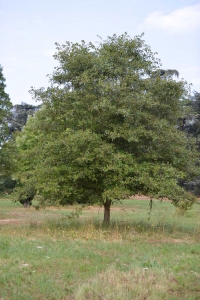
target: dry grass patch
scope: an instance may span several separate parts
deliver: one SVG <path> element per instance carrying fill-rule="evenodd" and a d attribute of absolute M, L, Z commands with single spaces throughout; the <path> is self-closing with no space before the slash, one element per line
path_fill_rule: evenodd
<path fill-rule="evenodd" d="M 80 218 L 67 218 L 75 207 L 59 208 L 50 208 L 38 211 L 33 208 L 27 209 L 12 203 L 9 199 L 0 200 L 1 214 L 0 221 L 0 299 L 8 300 L 25 299 L 34 300 L 38 299 L 75 300 L 113 300 L 127 300 L 131 299 L 146 300 L 158 300 L 162 299 L 171 300 L 195 300 L 200 299 L 200 290 L 199 286 L 200 274 L 199 262 L 200 254 L 199 244 L 200 240 L 200 233 L 199 218 L 200 206 L 197 205 L 183 216 L 178 216 L 174 208 L 169 202 L 160 204 L 156 202 L 150 220 L 148 220 L 149 205 L 148 201 L 138 201 L 130 199 L 112 207 L 110 227 L 102 226 L 102 208 L 96 207 L 85 207 Z"/>
<path fill-rule="evenodd" d="M 173 274 L 168 274 L 163 270 L 151 270 L 147 268 L 139 268 L 131 270 L 126 272 L 122 271 L 118 271 L 115 267 L 111 267 L 111 268 L 104 272 L 98 274 L 92 279 L 80 286 L 75 298 L 77 300 L 120 300 L 124 299 L 129 300 L 135 299 L 142 300 L 153 300 L 168 299 L 172 299 L 172 296 L 176 296 L 177 292 L 175 291 L 177 283 L 176 279 L 174 278 Z"/>

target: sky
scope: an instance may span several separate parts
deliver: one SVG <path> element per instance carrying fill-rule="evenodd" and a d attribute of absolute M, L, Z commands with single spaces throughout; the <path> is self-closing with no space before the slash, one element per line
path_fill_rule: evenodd
<path fill-rule="evenodd" d="M 98 35 L 104 39 L 115 34 L 120 35 L 127 32 L 131 38 L 144 32 L 144 39 L 153 52 L 158 52 L 157 57 L 161 59 L 163 69 L 175 69 L 179 71 L 180 77 L 185 79 L 188 83 L 192 83 L 191 90 L 200 92 L 200 0 L 133 0 L 0 0 L 0 63 L 3 68 L 3 73 L 6 80 L 6 91 L 9 95 L 13 104 L 21 104 L 21 102 L 37 105 L 28 92 L 32 86 L 36 88 L 49 86 L 47 74 L 51 74 L 58 63 L 52 56 L 56 51 L 55 41 L 62 45 L 67 41 L 76 42 L 83 40 L 94 43 L 98 41 Z"/>

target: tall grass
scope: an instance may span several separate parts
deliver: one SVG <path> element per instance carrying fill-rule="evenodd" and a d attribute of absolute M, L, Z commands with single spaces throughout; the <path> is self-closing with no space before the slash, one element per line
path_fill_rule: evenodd
<path fill-rule="evenodd" d="M 104 299 L 108 300 L 115 299 L 189 299 L 193 300 L 200 299 L 200 266 L 199 262 L 200 256 L 200 224 L 199 218 L 200 206 L 196 205 L 184 215 L 179 215 L 172 205 L 168 202 L 164 203 L 155 202 L 150 220 L 148 220 L 149 205 L 148 201 L 125 200 L 122 205 L 117 204 L 112 207 L 111 216 L 112 220 L 109 227 L 104 227 L 102 223 L 103 211 L 97 207 L 89 207 L 85 208 L 79 218 L 69 219 L 73 207 L 61 208 L 49 208 L 45 210 L 37 211 L 32 208 L 26 209 L 4 198 L 0 200 L 0 299 L 7 300 L 20 299 L 75 299 L 79 300 L 86 299 Z"/>

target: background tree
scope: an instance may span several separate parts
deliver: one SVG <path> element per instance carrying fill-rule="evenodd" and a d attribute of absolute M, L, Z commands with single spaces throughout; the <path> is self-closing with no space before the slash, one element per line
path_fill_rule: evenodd
<path fill-rule="evenodd" d="M 1 65 L 0 66 L 0 168 L 0 191 L 4 190 L 6 188 L 5 187 L 9 189 L 12 184 L 10 179 L 9 181 L 8 178 L 9 177 L 11 172 L 12 166 L 10 159 L 10 152 L 8 149 L 6 141 L 7 141 L 8 135 L 8 124 L 6 120 L 9 116 L 12 105 L 10 101 L 9 95 L 5 92 L 6 85 L 5 83 L 5 79 L 3 75 L 3 69 Z"/>
<path fill-rule="evenodd" d="M 181 127 L 180 125 L 181 129 L 187 133 L 188 138 L 194 137 L 198 151 L 199 153 L 200 151 L 200 93 L 199 93 L 195 91 L 193 95 L 188 99 L 186 103 L 187 109 L 183 118 L 182 117 L 180 121 Z M 200 195 L 200 177 L 198 176 L 189 181 L 183 181 L 181 182 L 184 187 L 189 191 L 193 193 L 198 196 Z M 199 160 L 196 161 L 197 165 L 199 165 Z"/>
<path fill-rule="evenodd" d="M 104 221 L 107 225 L 110 220 L 110 206 L 113 201 L 125 198 L 133 194 L 142 193 L 153 198 L 159 198 L 168 197 L 175 206 L 187 209 L 196 199 L 177 184 L 179 179 L 194 175 L 196 170 L 195 163 L 197 158 L 194 142 L 187 139 L 185 133 L 177 130 L 177 120 L 181 115 L 184 109 L 181 99 L 187 96 L 187 84 L 183 81 L 174 81 L 172 74 L 165 76 L 154 76 L 160 69 L 160 63 L 139 35 L 133 39 L 125 34 L 120 36 L 115 35 L 100 43 L 97 47 L 91 43 L 74 44 L 69 42 L 61 46 L 57 44 L 57 53 L 54 58 L 60 63 L 50 78 L 51 85 L 47 90 L 41 89 L 37 90 L 32 89 L 33 97 L 43 102 L 42 108 L 28 122 L 16 140 L 20 165 L 18 176 L 26 181 L 35 181 L 37 191 L 42 195 L 40 205 L 63 205 L 75 202 L 88 203 L 101 202 L 104 207 Z"/>
<path fill-rule="evenodd" d="M 15 186 L 16 182 L 11 175 L 15 168 L 14 157 L 13 153 L 15 152 L 14 147 L 13 141 L 11 139 L 12 135 L 16 130 L 21 131 L 23 126 L 26 124 L 27 119 L 29 115 L 33 115 L 41 106 L 35 106 L 24 103 L 20 105 L 16 105 L 12 106 L 9 96 L 5 91 L 6 86 L 5 81 L 3 74 L 3 69 L 0 65 L 0 163 L 1 167 L 0 176 L 0 192 L 5 192 L 10 193 Z"/>
<path fill-rule="evenodd" d="M 26 123 L 29 116 L 33 116 L 38 109 L 40 109 L 40 105 L 36 106 L 21 102 L 23 103 L 14 105 L 7 120 L 8 123 L 9 133 L 11 135 L 16 131 L 21 131 L 23 127 Z"/>
<path fill-rule="evenodd" d="M 10 112 L 12 105 L 10 101 L 9 95 L 5 92 L 6 85 L 5 83 L 5 79 L 3 75 L 3 69 L 1 65 L 0 66 L 0 140 L 1 146 L 4 142 L 7 136 L 8 130 L 8 126 L 6 122 L 6 118 L 10 113 Z"/>
<path fill-rule="evenodd" d="M 15 153 L 16 152 L 15 145 L 13 139 L 14 138 L 13 134 L 17 131 L 21 131 L 23 127 L 27 122 L 28 116 L 32 116 L 41 106 L 36 106 L 24 103 L 19 104 L 21 105 L 17 104 L 10 108 L 9 113 L 5 114 L 4 122 L 6 129 L 4 137 L 5 142 L 3 144 L 1 155 L 2 161 L 2 165 L 5 169 L 1 176 L 0 185 L 0 192 L 5 193 L 11 193 L 16 185 L 16 180 L 12 178 L 12 174 L 16 168 L 16 164 Z M 21 187 L 21 194 L 26 195 L 26 188 L 24 185 L 24 191 L 22 191 L 22 185 Z"/>
<path fill-rule="evenodd" d="M 188 101 L 187 105 L 192 108 L 192 110 L 189 115 L 185 116 L 184 123 L 185 121 L 184 127 L 183 129 L 189 134 L 193 136 L 195 138 L 197 146 L 198 146 L 198 150 L 200 150 L 200 93 L 196 92 L 194 92 L 194 94 L 190 99 L 190 101 Z"/>

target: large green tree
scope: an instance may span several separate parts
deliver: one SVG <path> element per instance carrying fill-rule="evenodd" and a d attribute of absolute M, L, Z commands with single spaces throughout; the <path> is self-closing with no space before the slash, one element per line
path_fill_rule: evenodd
<path fill-rule="evenodd" d="M 188 208 L 196 199 L 178 185 L 179 179 L 194 175 L 196 156 L 195 146 L 192 140 L 188 140 L 185 134 L 178 129 L 177 120 L 183 112 L 184 108 L 182 99 L 187 96 L 187 84 L 183 81 L 178 81 L 173 79 L 174 72 L 168 72 L 166 77 L 160 74 L 160 62 L 144 42 L 141 35 L 132 39 L 126 34 L 119 36 L 114 35 L 101 42 L 96 47 L 93 43 L 86 44 L 83 40 L 80 44 L 68 42 L 61 46 L 57 43 L 57 53 L 54 58 L 58 60 L 59 65 L 54 71 L 50 79 L 51 85 L 46 89 L 32 89 L 33 97 L 43 102 L 42 108 L 32 117 L 17 138 L 20 166 L 18 174 L 20 179 L 35 185 L 41 197 L 41 205 L 63 205 L 74 202 L 87 203 L 101 202 L 104 207 L 104 223 L 110 223 L 110 207 L 113 201 L 125 198 L 133 194 L 142 193 L 153 198 L 169 198 L 176 207 Z"/>

